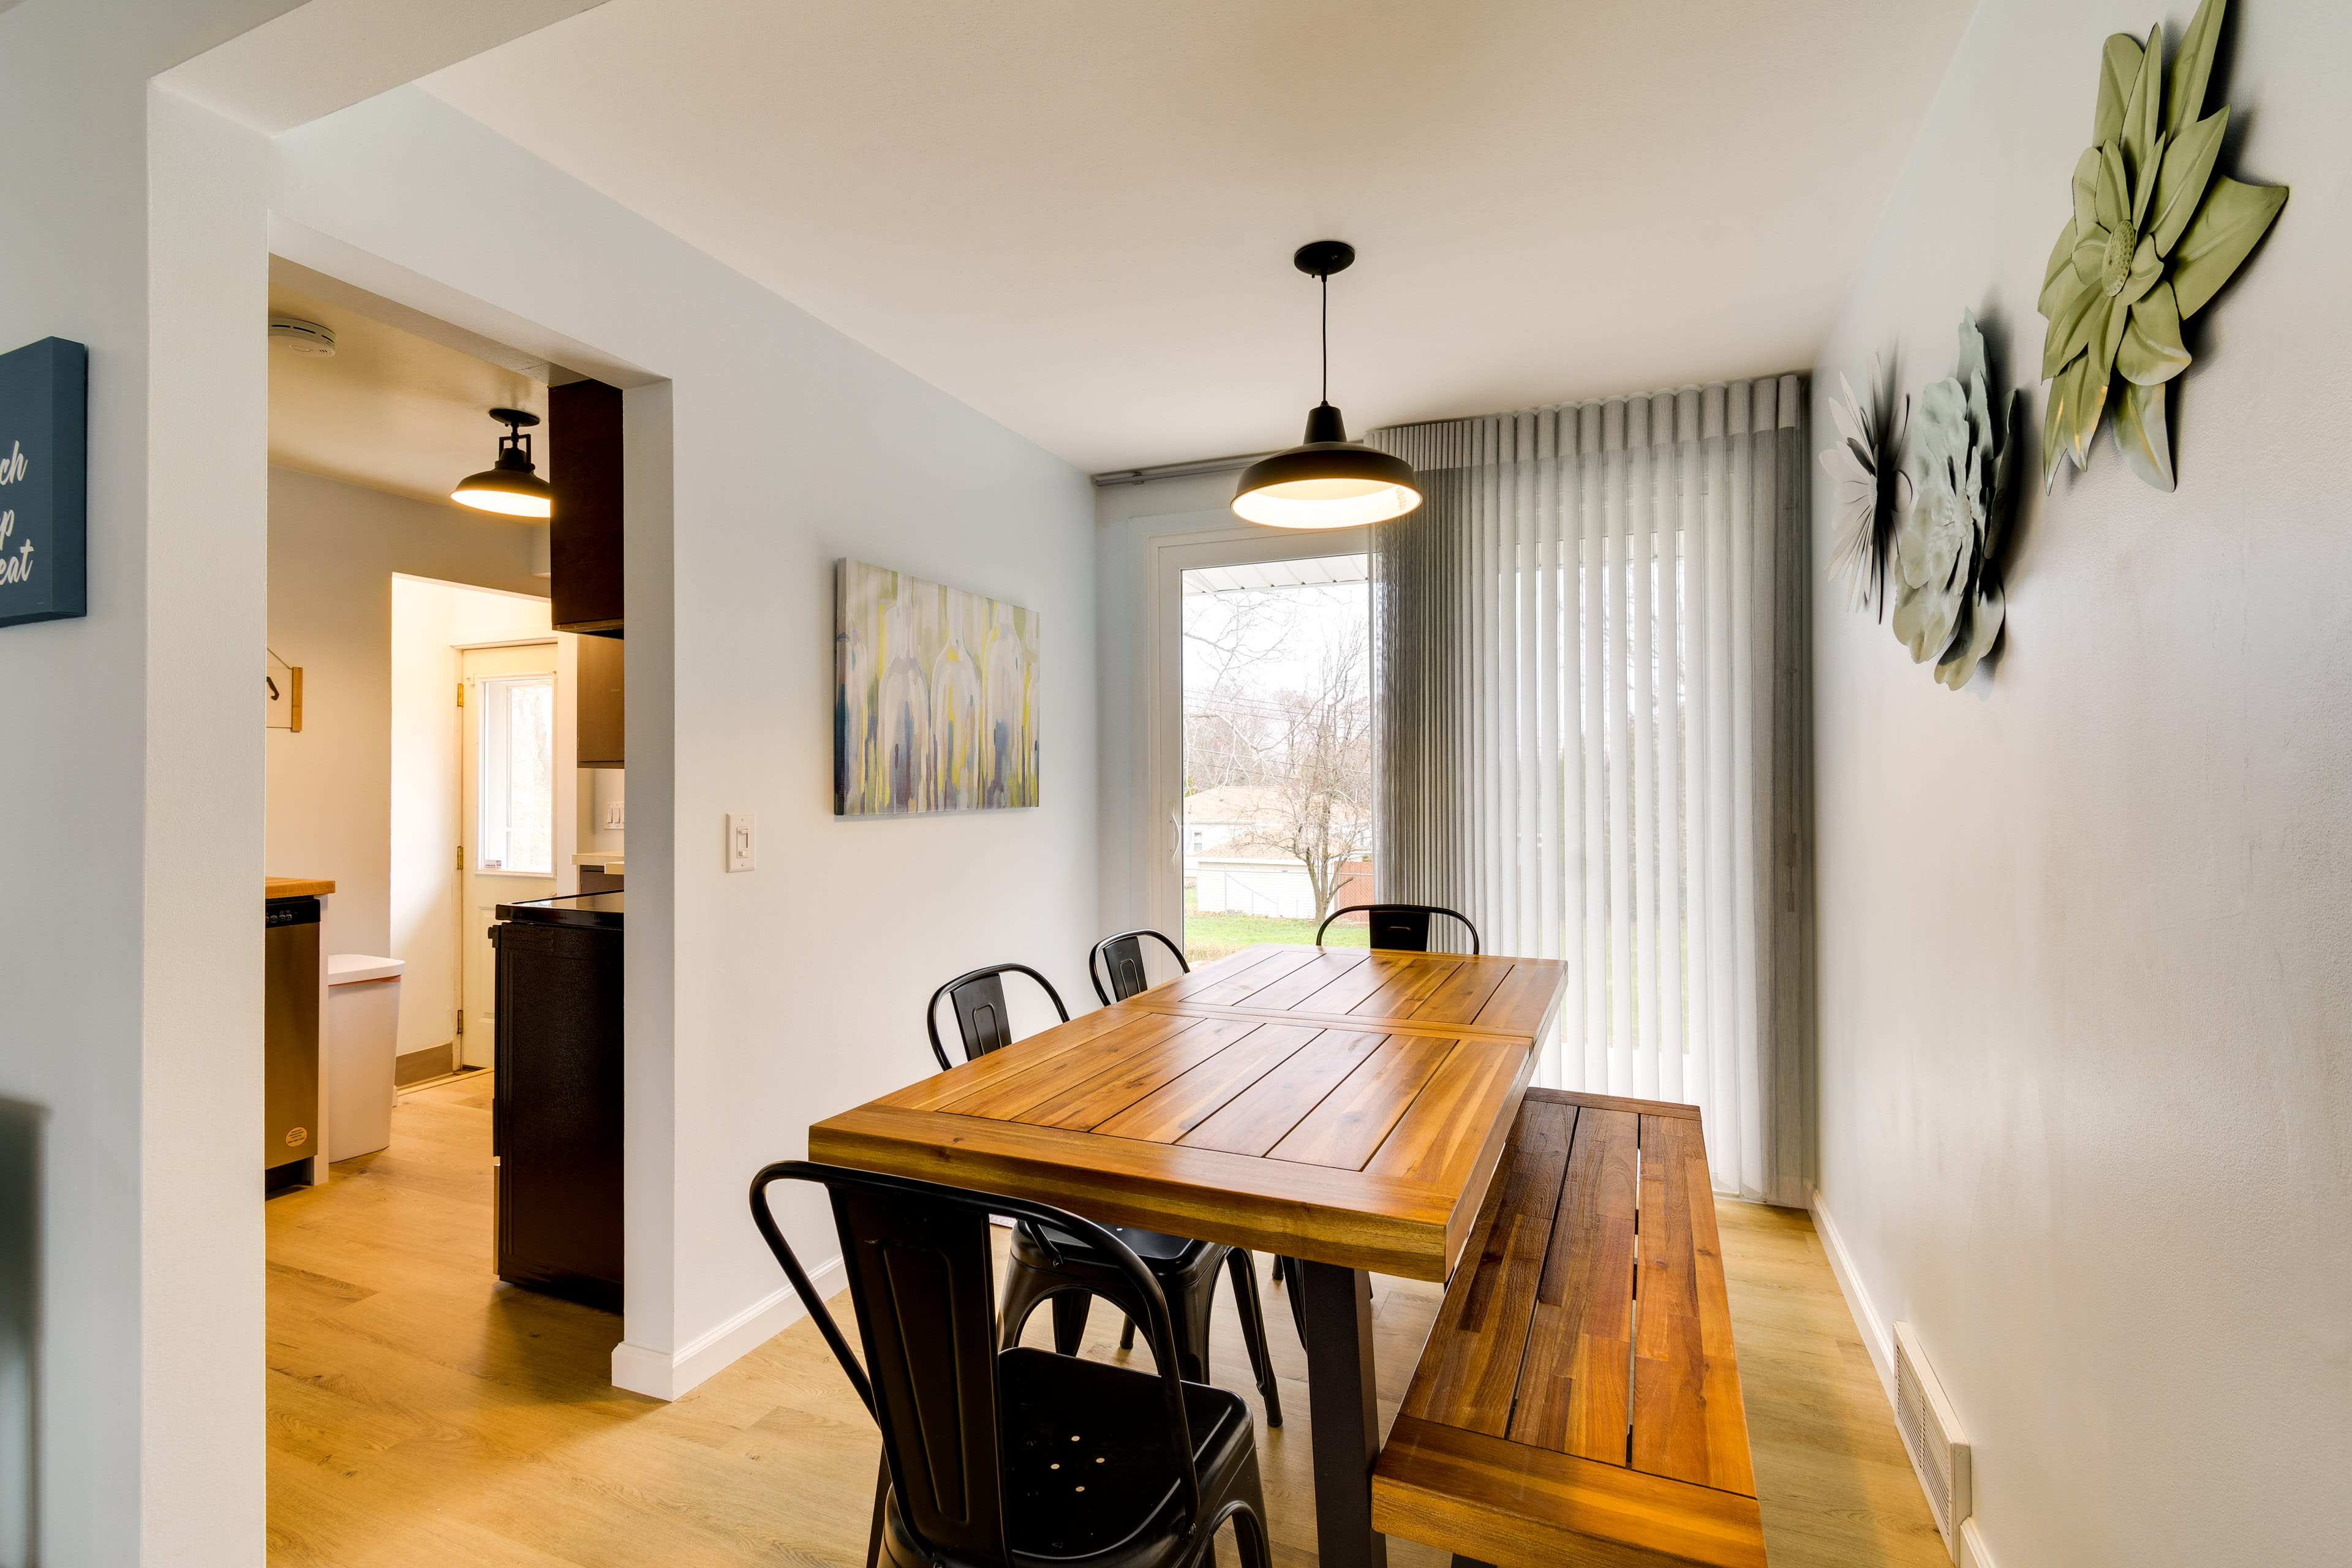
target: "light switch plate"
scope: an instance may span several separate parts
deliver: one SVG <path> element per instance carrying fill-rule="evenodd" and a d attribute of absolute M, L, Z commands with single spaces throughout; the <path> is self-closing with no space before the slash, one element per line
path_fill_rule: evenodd
<path fill-rule="evenodd" d="M 755 868 L 755 820 L 751 814 L 730 813 L 726 816 L 727 868 L 729 872 L 747 872 Z"/>
<path fill-rule="evenodd" d="M 620 800 L 606 803 L 603 826 L 605 830 L 625 830 L 625 803 Z"/>

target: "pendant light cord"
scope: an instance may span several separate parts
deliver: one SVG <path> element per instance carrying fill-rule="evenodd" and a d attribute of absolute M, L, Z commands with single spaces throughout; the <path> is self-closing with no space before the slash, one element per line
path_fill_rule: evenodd
<path fill-rule="evenodd" d="M 1328 273 L 1318 274 L 1318 280 L 1321 286 L 1321 353 L 1322 373 L 1321 403 L 1328 405 Z"/>

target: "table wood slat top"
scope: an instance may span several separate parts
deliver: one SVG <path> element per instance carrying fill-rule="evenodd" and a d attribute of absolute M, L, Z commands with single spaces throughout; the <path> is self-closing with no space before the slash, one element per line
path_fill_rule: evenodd
<path fill-rule="evenodd" d="M 1564 990 L 1568 966 L 1558 961 L 1353 949 L 1306 949 L 1260 943 L 1139 994 L 1122 1005 L 1141 1010 L 1233 1009 L 1365 1027 L 1403 1026 L 1448 1028 L 1460 1033 L 1536 1037 L 1548 1027 Z"/>
<path fill-rule="evenodd" d="M 1490 1543 L 1489 1528 L 1530 1530 L 1483 1561 L 1528 1563 L 1607 1542 L 1711 1564 L 1762 1563 L 1754 1482 L 1700 1123 L 1691 1108 L 1529 1089 L 1474 1230 L 1475 1246 L 1454 1274 L 1374 1481 L 1376 1520 L 1387 1514 L 1403 1533 L 1466 1552 Z M 1444 1512 L 1439 1536 L 1403 1527 L 1411 1510 Z"/>
<path fill-rule="evenodd" d="M 1411 1036 L 1389 1035 L 1342 1082 L 1313 1107 L 1269 1152 L 1274 1158 L 1360 1170 L 1452 1052 L 1421 1047 L 1423 1042 Z"/>
<path fill-rule="evenodd" d="M 1559 1003 L 1564 965 L 1417 954 L 1260 947 L 1001 1049 L 811 1128 L 811 1158 L 1055 1202 L 1089 1217 L 1412 1278 L 1444 1279 L 1467 1237 L 1535 1064 L 1538 1028 L 1514 1035 L 1505 1023 L 1541 1024 Z"/>

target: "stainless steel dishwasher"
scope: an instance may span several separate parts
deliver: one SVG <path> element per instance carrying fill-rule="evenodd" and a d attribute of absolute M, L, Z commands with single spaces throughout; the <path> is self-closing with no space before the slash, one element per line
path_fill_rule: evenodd
<path fill-rule="evenodd" d="M 266 900 L 264 1161 L 267 1188 L 304 1184 L 315 1176 L 309 1161 L 319 1152 L 320 902 L 314 896 Z"/>

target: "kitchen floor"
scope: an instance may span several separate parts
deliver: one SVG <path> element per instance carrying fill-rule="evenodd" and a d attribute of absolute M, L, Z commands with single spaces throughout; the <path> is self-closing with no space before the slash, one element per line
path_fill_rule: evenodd
<path fill-rule="evenodd" d="M 410 1568 L 417 1563 L 529 1568 L 626 1568 L 782 1563 L 863 1568 L 877 1445 L 869 1420 L 810 1323 L 797 1325 L 672 1405 L 621 1392 L 607 1382 L 617 1318 L 496 1283 L 491 1269 L 490 1078 L 485 1074 L 404 1095 L 394 1111 L 391 1148 L 334 1167 L 334 1181 L 268 1203 L 269 1563 L 288 1568 Z M 1806 1215 L 1725 1201 L 1718 1212 L 1766 1533 L 1773 1568 L 1926 1568 L 1948 1562 L 1896 1436 L 1888 1406 Z M 1286 1425 L 1257 1433 L 1279 1568 L 1307 1568 L 1315 1560 L 1307 1387 L 1287 1303 L 1264 1285 Z M 1376 1279 L 1376 1342 L 1384 1416 L 1391 1415 L 1441 1299 L 1435 1285 Z M 1221 1292 L 1213 1350 L 1218 1381 L 1256 1402 L 1227 1292 Z M 1085 1353 L 1116 1360 L 1117 1315 L 1097 1309 Z M 1392 1568 L 1445 1568 L 1445 1553 L 1392 1539 Z M 1045 1311 L 1031 1320 L 1029 1342 L 1049 1344 Z"/>

